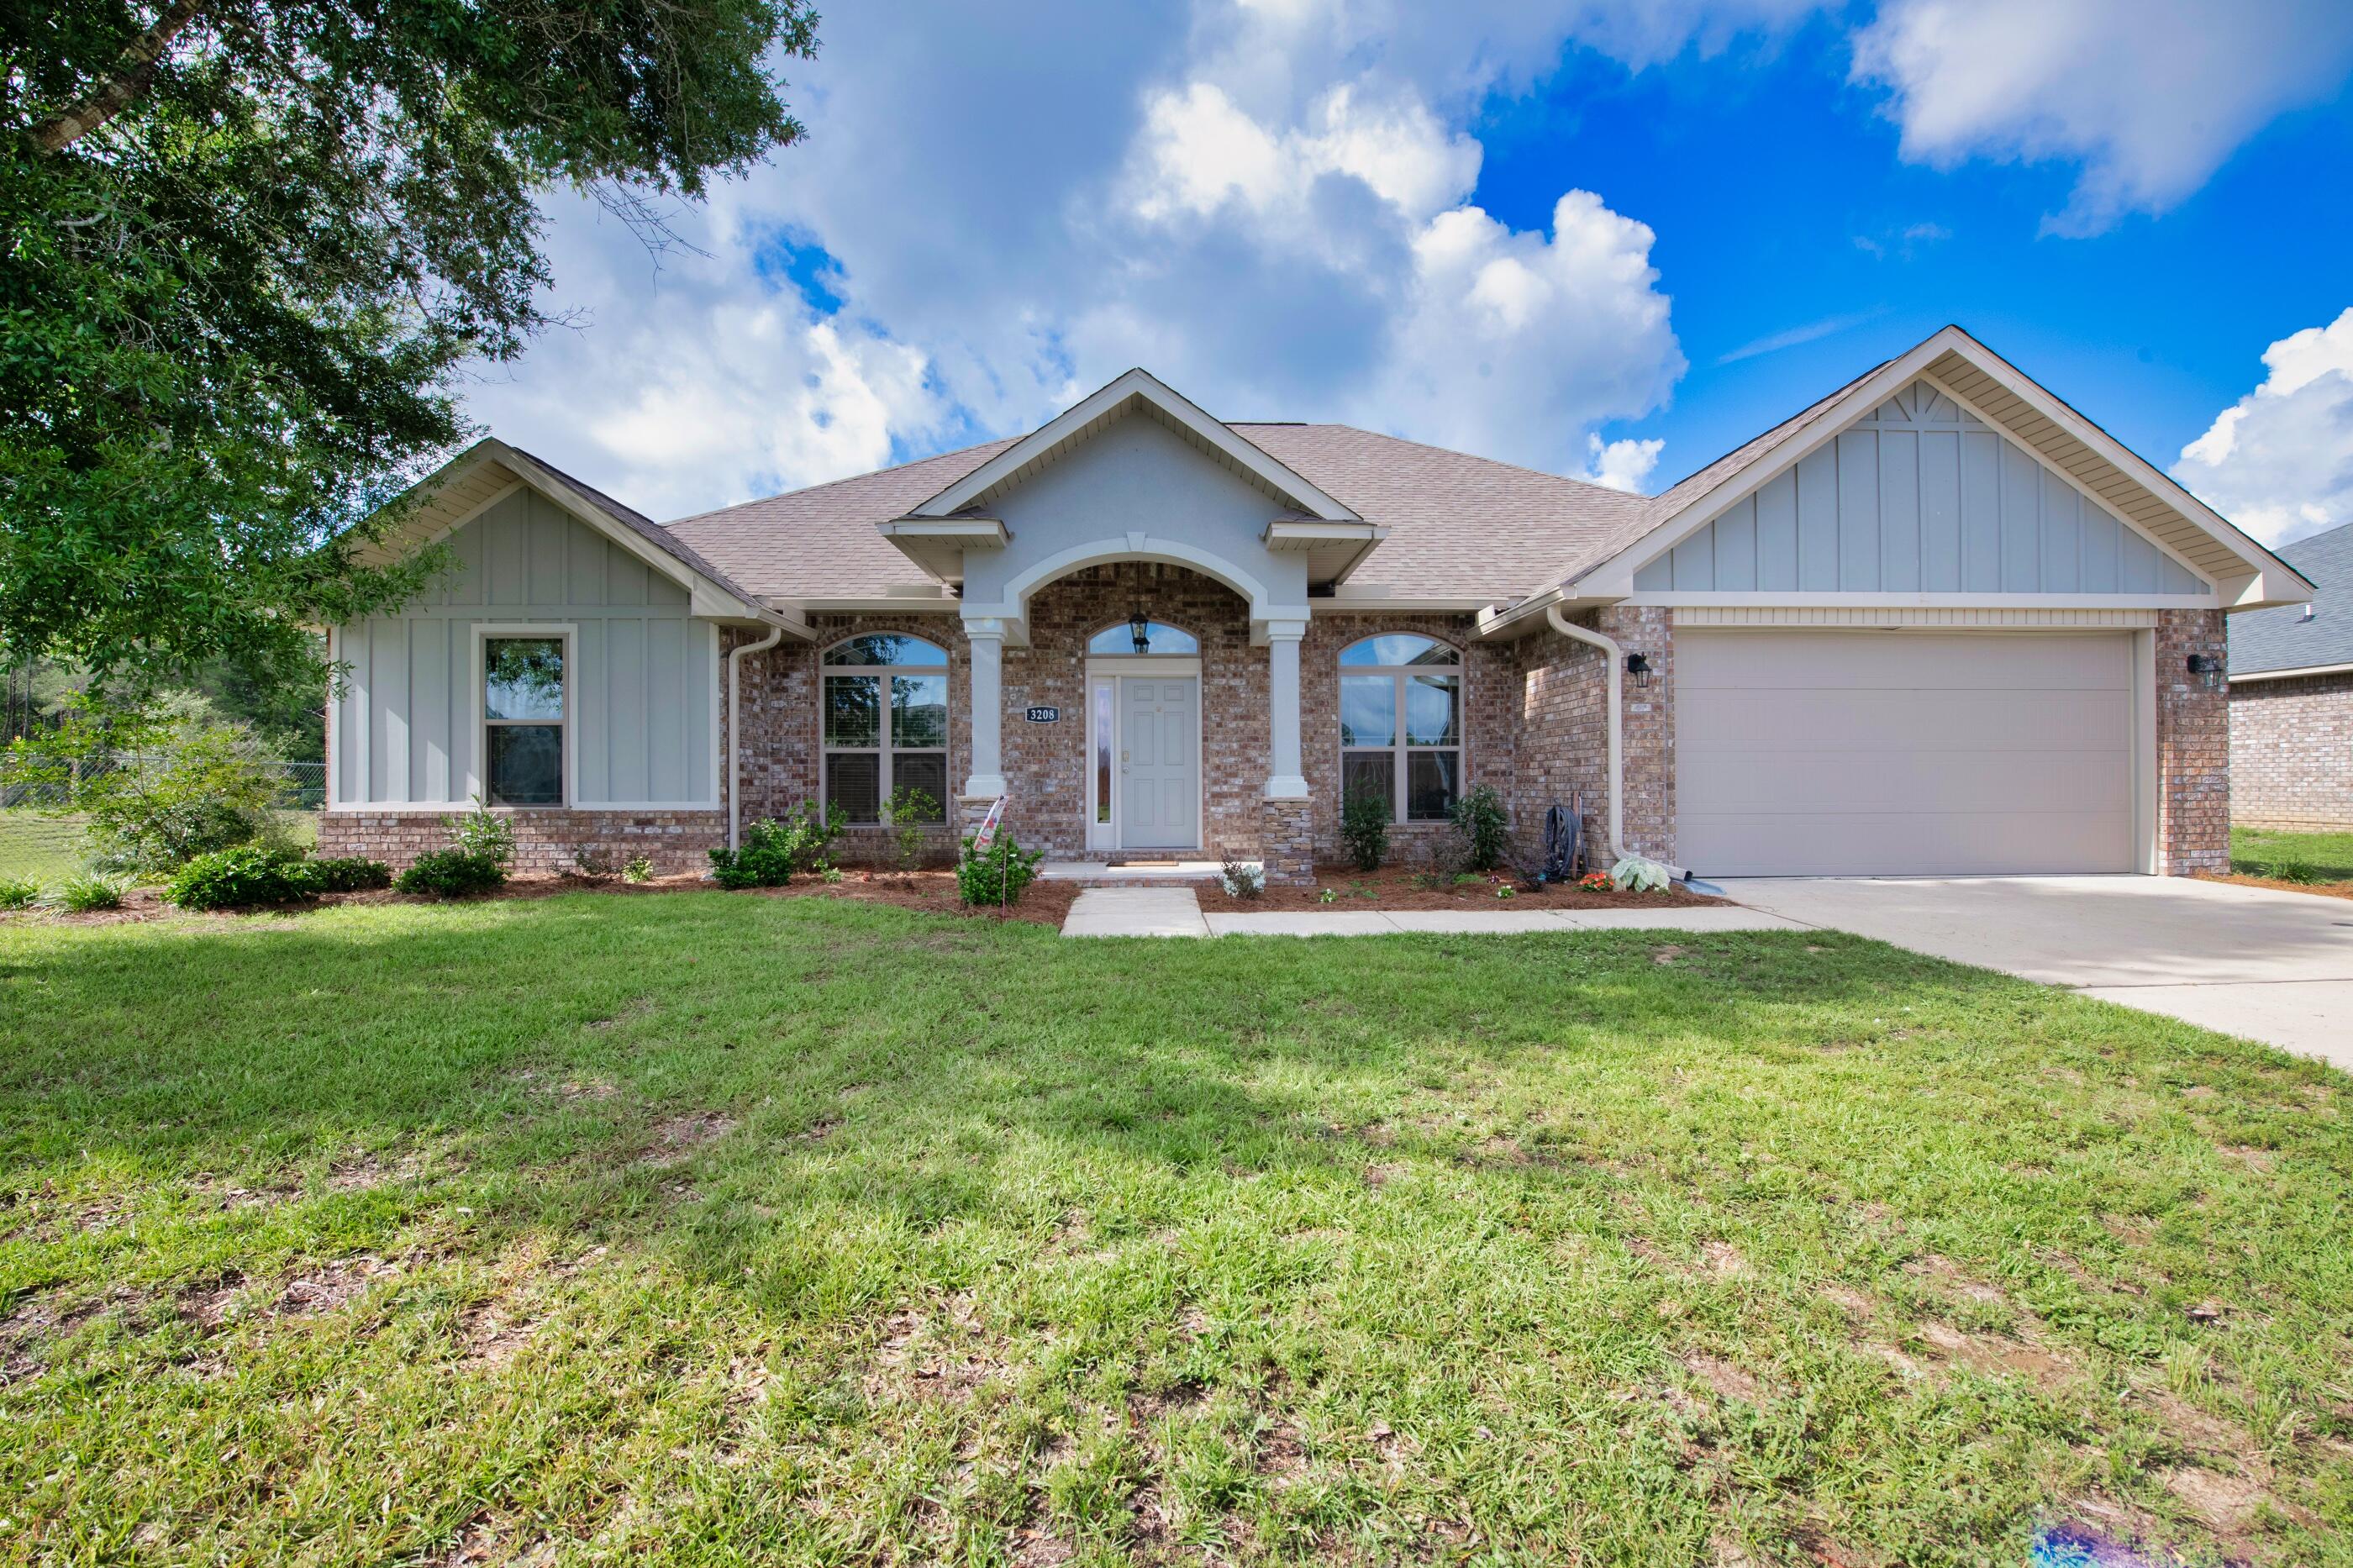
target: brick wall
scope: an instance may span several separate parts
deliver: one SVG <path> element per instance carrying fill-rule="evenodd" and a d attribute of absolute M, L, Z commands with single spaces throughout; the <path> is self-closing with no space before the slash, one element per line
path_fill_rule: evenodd
<path fill-rule="evenodd" d="M 1539 851 L 1543 814 L 1553 804 L 1570 805 L 1582 797 L 1591 860 L 1608 860 L 1607 661 L 1602 650 L 1546 628 L 1517 644 L 1520 676 L 1516 756 L 1509 790 L 1514 826 L 1525 856 Z M 1620 607 L 1576 616 L 1576 623 L 1613 637 L 1627 653 L 1641 651 L 1653 669 L 1648 687 L 1636 687 L 1629 678 L 1623 688 L 1622 773 L 1626 847 L 1670 862 L 1675 848 L 1672 623 L 1669 611 L 1656 607 Z"/>
<path fill-rule="evenodd" d="M 494 807 L 492 814 L 509 820 L 516 835 L 516 849 L 512 869 L 523 872 L 565 872 L 575 868 L 575 851 L 585 847 L 599 852 L 614 868 L 642 854 L 659 875 L 703 869 L 708 867 L 707 850 L 724 844 L 724 813 L 709 811 L 619 812 Z M 364 856 L 403 868 L 424 852 L 448 847 L 452 837 L 440 814 L 427 812 L 373 812 L 363 809 L 322 813 L 317 852 L 322 858 Z"/>
<path fill-rule="evenodd" d="M 2219 610 L 2161 610 L 2154 637 L 2158 759 L 2158 868 L 2161 875 L 2228 870 L 2228 831 L 2231 815 L 2231 725 L 2229 684 L 2189 675 L 2187 658 L 2195 652 L 2221 661 L 2225 653 L 2224 618 Z"/>
<path fill-rule="evenodd" d="M 1510 645 L 1473 643 L 1474 619 L 1470 616 L 1345 614 L 1326 616 L 1319 609 L 1310 623 L 1301 650 L 1303 772 L 1309 783 L 1312 827 L 1318 858 L 1327 863 L 1339 861 L 1340 753 L 1338 700 L 1339 655 L 1360 639 L 1380 634 L 1415 634 L 1447 643 L 1463 653 L 1463 789 L 1490 783 L 1510 801 L 1516 748 L 1520 671 L 1516 652 Z M 1447 823 L 1407 823 L 1391 827 L 1390 857 L 1401 864 L 1427 864 L 1451 848 L 1455 836 Z"/>
<path fill-rule="evenodd" d="M 2353 672 L 2236 683 L 2229 694 L 2231 814 L 2233 821 L 2252 826 L 2303 831 L 2353 830 Z"/>

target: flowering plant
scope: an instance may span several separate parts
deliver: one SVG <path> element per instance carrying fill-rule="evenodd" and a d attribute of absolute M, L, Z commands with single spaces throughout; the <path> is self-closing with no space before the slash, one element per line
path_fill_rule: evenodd
<path fill-rule="evenodd" d="M 1615 885 L 1609 873 L 1602 871 L 1593 871 L 1580 878 L 1577 884 L 1581 889 L 1597 892 L 1608 892 L 1615 890 Z"/>

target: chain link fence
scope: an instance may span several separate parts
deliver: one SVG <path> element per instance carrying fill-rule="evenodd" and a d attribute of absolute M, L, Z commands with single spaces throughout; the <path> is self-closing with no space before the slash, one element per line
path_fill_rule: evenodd
<path fill-rule="evenodd" d="M 284 762 L 268 764 L 282 780 L 279 809 L 291 811 L 317 811 L 323 807 L 326 791 L 325 766 L 323 763 Z M 69 803 L 71 785 L 47 782 L 0 784 L 0 809 L 61 809 Z M 143 759 L 140 753 L 124 752 L 84 760 L 73 769 L 76 780 L 95 778 L 120 768 L 140 766 Z"/>

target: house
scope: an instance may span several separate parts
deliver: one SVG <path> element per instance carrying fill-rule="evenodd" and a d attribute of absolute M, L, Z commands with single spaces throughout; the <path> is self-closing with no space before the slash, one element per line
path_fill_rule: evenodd
<path fill-rule="evenodd" d="M 2284 546 L 2279 553 L 2316 586 L 2308 602 L 2258 611 L 2232 621 L 2228 640 L 2233 820 L 2248 826 L 2284 830 L 2353 830 L 2353 523 Z"/>
<path fill-rule="evenodd" d="M 526 864 L 562 866 L 577 845 L 689 866 L 750 822 L 817 798 L 865 825 L 900 791 L 929 798 L 944 839 L 1000 798 L 1019 841 L 1071 859 L 1237 853 L 1294 882 L 1334 855 L 1344 791 L 1385 800 L 1401 857 L 1435 853 L 1451 802 L 1479 784 L 1499 791 L 1525 843 L 1551 803 L 1582 799 L 1606 843 L 1704 874 L 2206 871 L 2225 867 L 2229 776 L 2223 616 L 2307 598 L 2298 574 L 1964 331 L 1947 327 L 1657 496 L 1648 499 L 1340 425 L 1221 423 L 1142 370 L 1130 372 L 1029 434 L 659 525 L 522 452 L 486 439 L 419 488 L 388 551 L 446 539 L 457 566 L 406 611 L 332 629 L 349 680 L 330 706 L 331 792 L 321 847 L 403 860 L 442 838 L 440 816 L 479 793 L 512 817 Z"/>

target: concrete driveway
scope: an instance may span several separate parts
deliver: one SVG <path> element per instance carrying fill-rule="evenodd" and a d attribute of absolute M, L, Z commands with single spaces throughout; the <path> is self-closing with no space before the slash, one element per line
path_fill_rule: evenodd
<path fill-rule="evenodd" d="M 1721 883 L 1734 899 L 1758 910 L 1811 925 L 1845 931 L 1958 962 L 1991 968 L 2320 1058 L 2353 1069 L 2353 900 L 2172 878 L 2105 876 L 1940 879 L 1736 879 Z"/>

